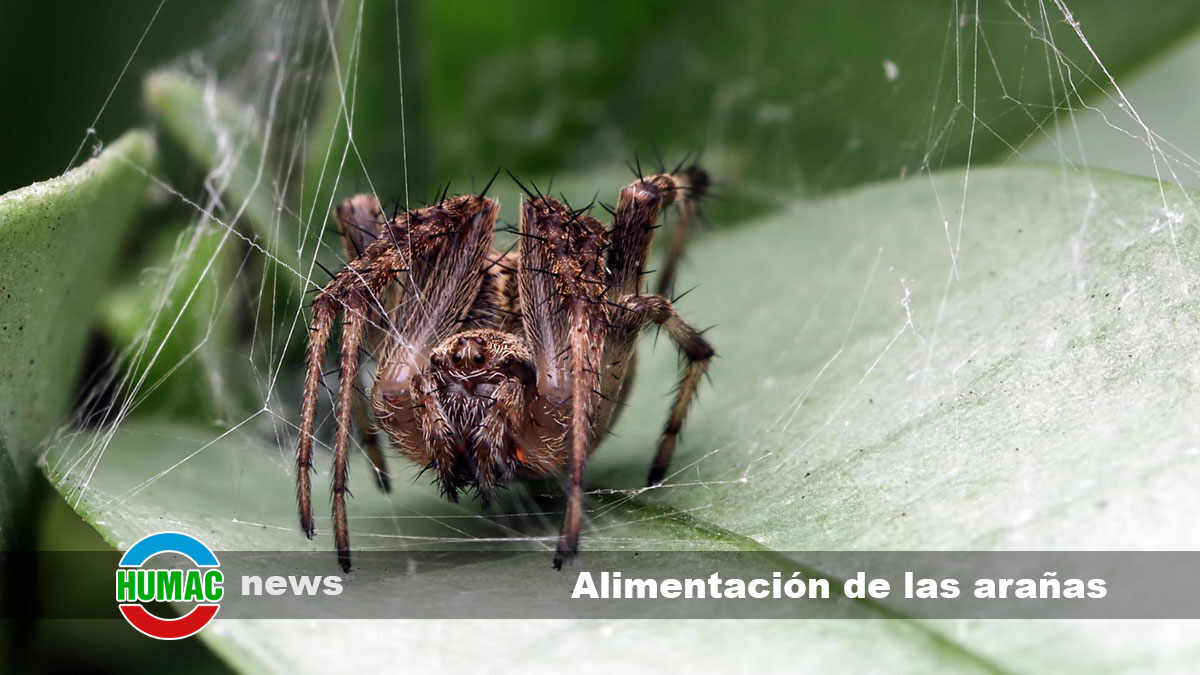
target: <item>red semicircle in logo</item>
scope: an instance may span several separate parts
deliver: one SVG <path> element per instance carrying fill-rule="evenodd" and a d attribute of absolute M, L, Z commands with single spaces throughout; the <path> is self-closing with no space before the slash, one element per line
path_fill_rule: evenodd
<path fill-rule="evenodd" d="M 197 604 L 188 614 L 172 619 L 163 619 L 152 614 L 140 604 L 120 604 L 119 609 L 126 620 L 136 629 L 150 637 L 169 640 L 186 638 L 198 632 L 214 618 L 219 608 L 218 604 Z"/>

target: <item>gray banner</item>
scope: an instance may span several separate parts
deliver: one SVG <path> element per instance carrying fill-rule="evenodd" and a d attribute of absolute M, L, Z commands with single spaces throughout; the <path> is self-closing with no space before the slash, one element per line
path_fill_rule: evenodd
<path fill-rule="evenodd" d="M 1200 552 L 1035 551 L 1031 552 L 583 552 L 577 563 L 558 572 L 550 568 L 550 552 L 354 552 L 354 570 L 342 574 L 332 553 L 217 551 L 224 579 L 220 618 L 885 618 L 1076 618 L 1121 619 L 1200 618 L 1200 585 L 1195 577 Z M 63 574 L 85 576 L 112 587 L 120 553 L 111 552 L 0 553 L 5 574 L 27 573 L 40 584 L 51 584 Z M 35 613 L 44 618 L 110 618 L 116 616 L 115 595 L 112 612 L 73 606 L 71 598 L 56 598 Z M 145 567 L 163 568 L 191 566 L 165 555 L 152 558 Z M 6 618 L 28 618 L 31 609 L 5 606 Z"/>

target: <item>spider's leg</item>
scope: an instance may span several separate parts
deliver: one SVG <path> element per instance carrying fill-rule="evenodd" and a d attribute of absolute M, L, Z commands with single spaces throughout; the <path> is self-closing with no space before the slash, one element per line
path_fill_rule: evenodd
<path fill-rule="evenodd" d="M 661 209 L 680 199 L 681 209 L 687 218 L 691 217 L 696 200 L 702 197 L 708 185 L 708 174 L 695 165 L 668 173 L 638 179 L 621 191 L 614 217 L 611 247 L 607 255 L 612 277 L 609 299 L 616 307 L 609 333 L 609 346 L 605 357 L 612 367 L 620 368 L 620 363 L 627 363 L 625 372 L 631 374 L 638 332 L 650 322 L 663 327 L 688 359 L 649 477 L 650 485 L 660 483 L 664 477 L 689 406 L 713 352 L 703 338 L 677 315 L 669 301 L 658 295 L 641 295 L 640 280 Z M 668 288 L 673 282 L 676 259 L 683 246 L 681 237 L 678 250 L 668 254 L 668 266 L 662 278 Z"/>
<path fill-rule="evenodd" d="M 680 207 L 680 222 L 675 226 L 664 266 L 659 276 L 659 290 L 668 289 L 673 285 L 679 259 L 686 244 L 688 226 L 694 218 L 696 202 L 704 195 L 708 185 L 708 174 L 695 165 L 671 174 L 663 173 L 640 178 L 621 190 L 614 216 L 612 232 L 612 245 L 607 255 L 608 265 L 611 271 L 612 289 L 615 295 L 634 294 L 641 290 L 640 282 L 661 211 L 677 201 Z"/>
<path fill-rule="evenodd" d="M 692 165 L 672 174 L 678 193 L 678 220 L 672 228 L 666 254 L 661 268 L 657 276 L 656 293 L 663 296 L 668 296 L 672 293 L 679 264 L 688 240 L 689 228 L 696 216 L 698 203 L 706 194 L 709 182 L 708 174 L 698 166 Z"/>
<path fill-rule="evenodd" d="M 373 317 L 386 320 L 389 345 L 402 344 L 413 346 L 412 352 L 388 365 L 382 364 L 379 377 L 394 385 L 407 385 L 413 361 L 440 335 L 449 331 L 478 291 L 480 278 L 477 273 L 489 247 L 498 205 L 491 200 L 473 195 L 456 197 L 432 207 L 404 213 L 384 224 L 380 235 L 368 244 L 365 250 L 335 275 L 314 301 L 314 319 L 302 413 L 297 483 L 301 526 L 308 537 L 313 533 L 309 474 L 316 400 L 321 377 L 321 364 L 331 325 L 339 312 L 345 309 L 341 361 L 342 381 L 338 399 L 333 486 L 333 511 L 335 540 L 342 568 L 349 570 L 350 554 L 345 503 L 350 425 L 360 347 L 365 329 Z M 398 288 L 405 291 L 394 307 L 385 292 Z"/>
<path fill-rule="evenodd" d="M 356 393 L 353 383 L 357 368 L 358 351 L 369 308 L 367 298 L 373 298 L 407 266 L 401 252 L 377 241 L 361 256 L 337 273 L 314 300 L 312 325 L 302 406 L 299 445 L 297 456 L 297 495 L 301 529 L 309 539 L 315 534 L 315 528 L 312 516 L 310 471 L 312 463 L 312 449 L 317 397 L 322 377 L 322 364 L 332 324 L 344 307 L 347 311 L 343 333 L 342 382 L 338 415 L 338 438 L 346 436 L 344 445 L 348 445 L 350 400 Z M 339 503 L 344 517 L 344 496 L 335 496 L 335 514 Z M 343 518 L 339 542 L 345 540 L 345 523 Z M 346 353 L 347 344 L 352 339 L 353 351 Z M 341 486 L 344 492 L 345 474 L 341 472 Z M 335 467 L 335 489 L 340 481 Z"/>
<path fill-rule="evenodd" d="M 322 364 L 327 342 L 337 311 L 337 306 L 318 302 L 314 307 L 314 315 L 309 346 L 308 361 L 301 412 L 299 447 L 297 458 L 297 494 L 300 525 L 305 536 L 311 539 L 316 534 L 312 515 L 310 471 L 316 406 L 322 374 Z"/>
<path fill-rule="evenodd" d="M 600 370 L 600 355 L 603 347 L 606 323 L 584 300 L 575 297 L 568 308 L 572 393 L 570 444 L 568 450 L 567 503 L 553 566 L 560 570 L 563 562 L 572 560 L 577 554 L 584 502 L 583 495 L 583 474 L 593 430 L 598 374 Z"/>
<path fill-rule="evenodd" d="M 667 250 L 663 264 L 657 276 L 657 295 L 668 296 L 672 292 L 679 263 L 688 240 L 689 228 L 697 213 L 697 204 L 706 194 L 710 180 L 707 173 L 696 164 L 685 166 L 683 161 L 669 175 L 675 186 L 672 190 L 677 196 L 679 218 L 672 228 Z M 610 354 L 629 353 L 624 370 L 624 378 L 616 397 L 608 423 L 609 430 L 615 426 L 633 388 L 636 377 L 637 356 L 631 343 L 623 344 L 620 336 L 614 335 L 610 337 Z M 654 223 L 637 221 L 638 214 L 644 219 L 651 214 L 651 210 L 634 208 L 635 213 L 623 214 L 621 220 L 626 231 L 622 234 L 627 242 L 631 237 L 636 242 L 640 237 L 638 233 L 647 233 Z M 627 210 L 634 206 L 634 200 L 625 202 Z M 610 253 L 610 258 L 621 258 L 621 253 Z M 633 284 L 634 288 L 639 288 L 635 280 Z"/>
<path fill-rule="evenodd" d="M 686 201 L 679 204 L 679 217 L 671 231 L 665 256 L 660 270 L 657 275 L 655 292 L 660 295 L 669 295 L 673 289 L 679 263 L 685 247 L 688 227 L 694 209 Z"/>
<path fill-rule="evenodd" d="M 333 215 L 339 226 L 347 259 L 352 260 L 358 258 L 385 230 L 387 219 L 377 198 L 371 194 L 359 194 L 342 201 L 335 209 Z M 360 434 L 360 439 L 373 468 L 377 486 L 384 492 L 390 492 L 390 478 L 373 423 L 371 410 L 363 396 L 354 396 L 353 415 Z M 381 332 L 368 326 L 364 340 L 371 350 L 379 341 Z"/>
<path fill-rule="evenodd" d="M 388 303 L 389 335 L 374 387 L 374 404 L 377 411 L 398 405 L 405 406 L 402 417 L 416 420 L 421 438 L 409 456 L 436 469 L 445 497 L 456 501 L 464 467 L 455 464 L 463 455 L 454 409 L 442 410 L 442 385 L 428 370 L 431 349 L 459 329 L 480 295 L 499 206 L 495 201 L 473 195 L 451 197 L 434 205 L 402 215 L 410 230 L 385 233 L 373 246 L 389 245 L 412 253 L 403 281 L 403 292 L 395 303 Z M 393 440 L 411 430 L 383 425 Z"/>
<path fill-rule="evenodd" d="M 522 322 L 534 360 L 538 395 L 554 406 L 570 401 L 570 415 L 566 490 L 567 504 L 554 561 L 555 568 L 576 556 L 583 511 L 583 470 L 595 437 L 595 414 L 607 325 L 607 310 L 604 299 L 610 285 L 602 253 L 609 246 L 609 235 L 602 225 L 583 211 L 573 211 L 555 199 L 539 195 L 521 204 L 521 256 L 518 274 L 522 307 Z"/>
<path fill-rule="evenodd" d="M 714 353 L 713 349 L 700 333 L 682 319 L 668 300 L 658 295 L 625 296 L 620 303 L 625 311 L 617 311 L 617 320 L 640 329 L 652 323 L 662 327 L 686 359 L 686 363 L 665 425 L 662 432 L 653 464 L 649 473 L 648 485 L 653 486 L 661 483 L 665 477 L 681 429 L 700 382 Z"/>
<path fill-rule="evenodd" d="M 345 573 L 350 571 L 350 551 L 345 501 L 348 473 L 348 451 L 351 422 L 351 411 L 356 393 L 354 385 L 357 374 L 359 357 L 358 352 L 365 324 L 366 302 L 353 295 L 347 303 L 344 315 L 341 363 L 341 381 L 337 411 L 337 429 L 335 437 L 332 497 L 332 511 L 335 540 L 340 565 Z"/>
<path fill-rule="evenodd" d="M 368 459 L 371 463 L 377 487 L 382 491 L 388 494 L 391 490 L 390 476 L 388 472 L 387 463 L 378 440 L 378 434 L 371 419 L 372 413 L 364 397 L 356 394 L 353 398 L 353 411 L 354 420 L 360 434 L 360 439 Z"/>
<path fill-rule="evenodd" d="M 377 198 L 370 194 L 359 194 L 342 201 L 334 210 L 333 216 L 339 226 L 347 259 L 352 260 L 361 256 L 368 246 L 382 234 L 387 224 L 387 219 Z"/>

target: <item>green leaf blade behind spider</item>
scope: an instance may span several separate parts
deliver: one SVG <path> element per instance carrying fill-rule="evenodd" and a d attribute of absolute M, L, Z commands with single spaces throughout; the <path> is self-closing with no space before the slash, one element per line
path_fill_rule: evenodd
<path fill-rule="evenodd" d="M 140 211 L 156 155 L 155 143 L 145 132 L 132 131 L 119 139 L 98 156 L 61 176 L 0 195 L 0 547 L 14 544 L 23 534 L 15 530 L 29 514 L 25 512 L 28 484 L 40 444 L 66 417 L 78 386 L 84 348 L 98 302 L 116 263 L 118 248 Z"/>
<path fill-rule="evenodd" d="M 93 159 L 61 176 L 0 196 L 0 307 L 0 432 L 19 465 L 32 459 L 39 442 L 60 422 L 70 406 L 83 356 L 82 351 L 100 298 L 113 269 L 120 263 L 115 258 L 126 232 L 141 210 L 156 154 L 155 143 L 147 133 L 136 131 L 126 134 Z"/>

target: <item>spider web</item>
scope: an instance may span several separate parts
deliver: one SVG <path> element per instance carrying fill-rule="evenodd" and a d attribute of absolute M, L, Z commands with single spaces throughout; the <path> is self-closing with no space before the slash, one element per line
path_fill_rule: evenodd
<path fill-rule="evenodd" d="M 322 2 L 238 7 L 207 49 L 184 56 L 173 66 L 203 84 L 207 126 L 216 139 L 216 159 L 196 190 L 157 167 L 134 167 L 150 176 L 158 199 L 185 208 L 193 222 L 178 239 L 170 265 L 147 276 L 159 291 L 142 337 L 115 356 L 91 396 L 116 391 L 113 403 L 60 433 L 46 462 L 73 505 L 102 514 L 133 513 L 146 495 L 183 489 L 195 465 L 225 468 L 223 498 L 235 514 L 208 521 L 212 527 L 237 531 L 234 541 L 247 542 L 263 531 L 280 532 L 265 547 L 293 538 L 297 547 L 307 546 L 294 525 L 293 481 L 307 299 L 327 280 L 321 267 L 343 255 L 329 213 L 336 201 L 361 190 L 415 204 L 408 178 L 410 141 L 403 97 L 406 83 L 401 9 L 393 7 L 396 63 L 365 63 L 361 48 L 366 17 L 357 3 Z M 979 168 L 975 145 L 985 137 L 1000 139 L 1010 161 L 1049 161 L 1065 168 L 1093 169 L 1126 161 L 1109 147 L 1086 143 L 1098 126 L 1115 144 L 1131 144 L 1161 195 L 1161 226 L 1171 237 L 1175 262 L 1160 273 L 1177 276 L 1180 297 L 1191 297 L 1178 237 L 1185 215 L 1195 217 L 1195 204 L 1169 186 L 1200 184 L 1200 161 L 1159 132 L 1137 111 L 1138 96 L 1122 87 L 1065 0 L 988 3 L 957 0 L 947 15 L 941 67 L 937 72 L 913 72 L 900 54 L 880 61 L 876 74 L 881 90 L 915 77 L 937 80 L 914 165 L 902 167 L 901 178 L 926 181 L 939 209 L 928 221 L 945 239 L 945 270 L 939 283 L 917 283 L 896 268 L 883 248 L 869 238 L 837 256 L 847 262 L 864 251 L 869 262 L 848 295 L 858 303 L 844 325 L 822 325 L 821 304 L 835 301 L 828 286 L 800 325 L 800 338 L 818 332 L 839 335 L 798 389 L 773 398 L 775 408 L 718 435 L 688 434 L 666 485 L 650 490 L 639 485 L 660 416 L 667 411 L 662 397 L 674 366 L 664 341 L 643 345 L 642 359 L 660 364 L 641 374 L 652 412 L 631 414 L 606 443 L 622 449 L 597 455 L 591 495 L 602 498 L 589 512 L 589 547 L 681 546 L 686 541 L 627 539 L 631 503 L 648 496 L 669 504 L 680 493 L 683 511 L 702 515 L 715 501 L 749 503 L 760 480 L 786 470 L 803 471 L 802 452 L 780 457 L 771 446 L 801 426 L 802 451 L 835 431 L 881 364 L 917 358 L 908 392 L 923 401 L 935 390 L 962 388 L 957 373 L 973 354 L 946 355 L 938 350 L 957 323 L 950 296 L 964 274 L 963 241 L 979 217 L 968 208 Z M 516 486 L 505 508 L 484 513 L 469 502 L 459 506 L 442 503 L 431 488 L 410 479 L 417 471 L 389 453 L 394 493 L 375 494 L 362 448 L 355 445 L 350 524 L 355 549 L 504 542 L 551 549 L 562 506 L 540 498 L 554 486 Z M 792 208 L 798 195 L 821 191 L 821 180 L 785 159 L 803 140 L 773 133 L 808 107 L 817 107 L 859 73 L 845 73 L 805 99 L 785 106 L 736 89 L 705 111 L 716 172 L 737 164 L 729 139 L 737 134 L 731 106 L 749 99 L 774 159 L 786 175 L 804 175 L 793 187 L 752 177 L 739 189 L 763 202 Z M 97 485 L 126 426 L 137 424 L 139 406 L 193 362 L 205 363 L 205 386 L 216 406 L 206 427 L 162 440 L 169 453 L 143 457 L 137 472 L 113 491 Z M 372 141 L 355 133 L 357 89 L 364 68 L 394 69 L 403 181 L 398 185 L 381 185 L 363 150 Z M 860 311 L 886 280 L 888 301 L 904 308 L 903 319 L 865 359 L 856 341 L 868 317 Z M 1044 69 L 1009 78 L 988 41 L 993 31 L 1024 27 L 1027 51 L 1044 56 Z M 1010 113 L 1034 121 L 1028 137 L 1008 137 L 978 112 L 981 94 L 998 90 Z M 165 345 L 199 305 L 205 307 L 202 336 L 155 380 L 147 374 L 167 356 Z M 328 466 L 336 372 L 328 372 L 319 404 L 317 468 Z M 322 96 L 336 101 L 335 134 L 325 148 L 308 147 L 309 132 L 320 123 Z M 246 105 L 251 129 L 227 122 L 218 108 L 226 93 Z M 229 355 L 215 339 L 232 315 L 250 324 Z M 950 181 L 938 175 L 950 151 L 966 132 L 965 162 Z M 1053 105 L 1021 98 L 1026 77 L 1047 79 Z M 273 238 L 247 226 L 257 200 L 266 199 Z M 247 411 L 237 405 L 230 373 L 249 381 L 256 404 Z M 844 367 L 861 373 L 849 389 L 830 389 L 829 374 Z M 1107 196 L 1096 185 L 1080 220 L 1081 233 Z M 810 401 L 830 396 L 836 401 L 816 420 L 807 413 Z M 327 547 L 329 528 L 318 496 L 318 548 Z M 853 139 L 828 161 L 830 173 L 859 147 Z M 312 156 L 324 160 L 313 190 L 304 189 Z M 231 190 L 243 165 L 253 169 L 248 191 Z M 799 338 L 774 357 L 781 364 L 805 348 Z M 588 183 L 583 200 L 595 189 L 614 193 L 621 183 Z M 766 367 L 756 381 L 765 391 L 779 386 Z M 512 186 L 499 188 L 502 201 L 515 205 L 520 195 Z M 705 395 L 695 415 L 721 415 Z M 200 279 L 185 279 L 183 272 L 199 257 Z M 718 329 L 727 343 L 739 334 L 737 325 Z M 111 91 L 120 96 L 132 89 L 118 77 Z M 80 143 L 99 142 L 93 122 Z M 746 533 L 769 545 L 773 534 L 765 531 Z M 256 471 L 265 464 L 272 472 L 269 486 Z M 279 250 L 280 241 L 296 241 L 296 251 Z M 684 275 L 702 281 L 694 267 Z"/>

